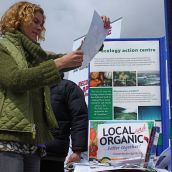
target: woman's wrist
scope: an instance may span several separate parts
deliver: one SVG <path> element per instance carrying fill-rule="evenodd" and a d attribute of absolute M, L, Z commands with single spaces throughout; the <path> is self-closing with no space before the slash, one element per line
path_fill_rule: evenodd
<path fill-rule="evenodd" d="M 81 152 L 79 151 L 73 151 L 73 153 L 77 154 L 79 157 L 81 154 Z"/>
<path fill-rule="evenodd" d="M 54 62 L 56 66 L 59 70 L 61 70 L 65 67 L 64 66 L 63 58 L 58 58 L 54 60 Z"/>

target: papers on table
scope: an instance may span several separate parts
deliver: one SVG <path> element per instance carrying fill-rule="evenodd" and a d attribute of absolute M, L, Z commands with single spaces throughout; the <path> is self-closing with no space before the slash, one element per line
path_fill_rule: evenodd
<path fill-rule="evenodd" d="M 113 160 L 109 161 L 110 164 L 115 167 L 123 166 L 124 168 L 125 165 L 129 166 L 133 165 L 134 166 L 140 166 L 142 164 L 143 166 L 144 159 L 143 159 L 140 157 L 135 157 L 135 158 L 120 160 Z"/>
<path fill-rule="evenodd" d="M 161 172 L 168 172 L 168 170 L 162 169 L 156 169 L 158 168 L 153 169 L 139 168 L 126 168 L 118 167 L 108 166 L 110 167 L 101 166 L 93 168 L 92 168 L 88 166 L 77 165 L 75 168 L 74 172 L 112 172 L 110 171 L 115 172 L 115 171 L 118 172 L 127 172 L 125 171 L 132 172 L 136 171 L 139 172 L 137 171 L 144 172 L 154 172 L 152 171 Z"/>
<path fill-rule="evenodd" d="M 138 163 L 138 161 L 142 161 L 142 159 L 140 160 L 137 158 L 136 158 L 133 160 L 129 159 L 127 164 L 126 162 L 125 165 L 117 164 L 115 162 L 113 163 L 106 163 L 90 162 L 86 162 L 78 163 L 74 163 L 73 162 L 74 172 L 112 172 L 118 171 L 116 172 L 122 171 L 120 172 L 124 171 L 124 172 L 128 171 L 132 172 L 136 171 L 139 172 L 137 171 L 143 172 L 141 171 L 150 172 L 148 171 L 153 172 L 153 171 L 160 172 L 168 172 L 168 170 L 156 168 L 152 169 L 149 169 L 141 167 L 138 165 L 133 165 Z"/>
<path fill-rule="evenodd" d="M 83 51 L 84 55 L 84 60 L 82 64 L 81 69 L 87 67 L 92 58 L 96 55 L 103 43 L 107 35 L 109 30 L 104 28 L 104 24 L 101 18 L 97 12 L 95 10 L 94 12 L 91 24 L 88 32 L 82 44 L 81 49 Z"/>
<path fill-rule="evenodd" d="M 80 171 L 85 172 L 96 172 L 106 170 L 112 170 L 115 168 L 110 166 L 108 167 L 99 166 L 98 168 L 98 166 L 94 168 L 92 168 L 88 166 L 76 166 L 74 172 L 82 172 Z"/>

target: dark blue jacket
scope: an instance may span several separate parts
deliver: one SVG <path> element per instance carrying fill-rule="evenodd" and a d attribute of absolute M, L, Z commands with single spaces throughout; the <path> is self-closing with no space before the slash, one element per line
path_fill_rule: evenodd
<path fill-rule="evenodd" d="M 52 107 L 59 125 L 59 128 L 58 128 L 51 130 L 55 139 L 53 142 L 47 144 L 47 149 L 48 155 L 54 155 L 57 157 L 66 157 L 68 152 L 69 144 L 69 137 L 71 134 L 72 146 L 72 150 L 75 151 L 81 151 L 79 152 L 87 151 L 88 131 L 88 111 L 87 106 L 85 100 L 84 94 L 80 87 L 78 86 L 73 82 L 72 81 L 63 79 L 58 85 L 59 86 L 53 86 L 51 89 L 51 97 Z"/>

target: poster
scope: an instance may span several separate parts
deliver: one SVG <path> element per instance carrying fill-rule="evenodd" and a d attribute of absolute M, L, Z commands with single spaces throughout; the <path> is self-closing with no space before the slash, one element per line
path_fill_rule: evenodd
<path fill-rule="evenodd" d="M 95 57 L 90 64 L 90 75 L 89 73 L 90 81 L 90 119 L 93 120 L 161 120 L 161 105 L 160 82 L 160 63 L 159 40 L 126 40 L 115 40 L 113 41 L 104 41 L 104 49 L 99 53 Z"/>
<path fill-rule="evenodd" d="M 90 161 L 95 160 L 99 160 L 100 162 L 104 162 L 107 160 L 124 160 L 133 158 L 137 158 L 140 160 L 144 160 L 151 130 L 154 125 L 154 121 L 129 121 L 103 120 L 91 120 L 89 124 L 89 159 Z"/>

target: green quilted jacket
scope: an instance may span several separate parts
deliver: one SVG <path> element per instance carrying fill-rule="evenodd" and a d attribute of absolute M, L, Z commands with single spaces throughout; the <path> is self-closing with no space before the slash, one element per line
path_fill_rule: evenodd
<path fill-rule="evenodd" d="M 57 122 L 52 111 L 50 101 L 50 93 L 49 86 L 60 81 L 57 69 L 52 59 L 48 60 L 50 58 L 41 48 L 38 44 L 33 42 L 21 33 L 17 31 L 14 33 L 7 33 L 4 37 L 0 39 L 0 140 L 13 141 L 36 144 L 41 144 L 53 139 L 49 131 L 49 128 L 57 127 Z"/>

